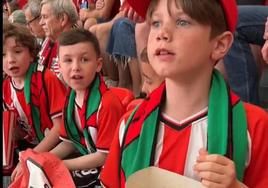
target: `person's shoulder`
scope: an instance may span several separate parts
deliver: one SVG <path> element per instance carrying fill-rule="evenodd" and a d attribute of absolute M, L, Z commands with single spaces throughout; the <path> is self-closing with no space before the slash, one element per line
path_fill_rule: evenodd
<path fill-rule="evenodd" d="M 3 86 L 10 83 L 10 77 L 9 76 L 5 76 L 7 77 L 3 78 Z"/>
<path fill-rule="evenodd" d="M 10 96 L 11 95 L 10 86 L 11 81 L 9 76 L 7 76 L 7 77 L 3 79 L 2 85 L 3 97 Z"/>
<path fill-rule="evenodd" d="M 63 83 L 58 76 L 51 70 L 45 67 L 43 71 L 44 73 L 44 80 L 46 84 L 52 84 L 50 83 L 59 84 L 63 86 L 65 85 Z"/>
<path fill-rule="evenodd" d="M 58 77 L 54 74 L 56 73 L 53 73 L 50 69 L 46 68 L 44 68 L 43 72 L 44 70 L 44 75 L 45 79 L 54 79 Z"/>
<path fill-rule="evenodd" d="M 104 106 L 111 106 L 109 107 L 115 106 L 122 107 L 122 105 L 119 99 L 112 91 L 108 90 L 103 94 L 101 101 L 103 107 Z"/>
<path fill-rule="evenodd" d="M 254 117 L 256 119 L 264 119 L 268 120 L 268 112 L 266 111 L 262 108 L 253 104 L 248 103 L 244 102 L 243 105 L 244 103 L 244 109 L 245 107 L 246 114 L 248 118 Z"/>
<path fill-rule="evenodd" d="M 251 132 L 257 129 L 267 129 L 268 132 L 268 112 L 267 112 L 262 108 L 258 106 L 251 104 L 243 102 L 246 113 L 248 126 L 249 131 Z"/>

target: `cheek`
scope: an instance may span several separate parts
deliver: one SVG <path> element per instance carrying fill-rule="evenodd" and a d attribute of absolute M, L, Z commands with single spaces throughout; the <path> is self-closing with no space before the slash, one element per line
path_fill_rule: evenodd
<path fill-rule="evenodd" d="M 69 72 L 69 68 L 65 66 L 60 65 L 59 68 L 59 70 L 64 77 L 68 76 L 70 71 Z"/>
<path fill-rule="evenodd" d="M 4 59 L 3 61 L 3 71 L 7 73 L 8 69 L 7 67 L 7 63 L 4 62 Z"/>

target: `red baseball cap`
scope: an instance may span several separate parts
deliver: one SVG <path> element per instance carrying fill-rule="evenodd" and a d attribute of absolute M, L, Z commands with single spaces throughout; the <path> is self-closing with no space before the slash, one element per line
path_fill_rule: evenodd
<path fill-rule="evenodd" d="M 27 149 L 26 151 L 21 152 L 20 157 L 22 173 L 9 187 L 10 188 L 32 187 L 57 188 L 66 187 L 71 188 L 75 188 L 75 185 L 72 179 L 71 175 L 69 171 L 65 166 L 62 160 L 61 160 L 53 154 L 48 152 L 40 153 L 35 152 L 31 149 Z"/>
<path fill-rule="evenodd" d="M 238 17 L 238 13 L 236 1 L 234 0 L 222 0 L 220 1 L 225 14 L 225 18 L 227 23 L 228 29 L 229 31 L 233 32 L 235 31 Z M 128 2 L 137 13 L 144 18 L 146 17 L 146 13 L 151 1 L 152 0 L 127 0 Z"/>
<path fill-rule="evenodd" d="M 17 1 L 18 3 L 19 9 L 23 9 L 23 8 L 27 2 L 27 0 L 19 0 Z"/>

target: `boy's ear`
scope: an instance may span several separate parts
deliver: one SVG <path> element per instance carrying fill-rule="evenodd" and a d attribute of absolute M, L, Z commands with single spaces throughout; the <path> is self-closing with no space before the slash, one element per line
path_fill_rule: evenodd
<path fill-rule="evenodd" d="M 34 60 L 34 57 L 31 55 L 30 63 L 31 62 L 35 61 Z"/>
<path fill-rule="evenodd" d="M 211 59 L 216 62 L 224 57 L 227 53 L 231 46 L 233 42 L 233 34 L 229 31 L 225 31 L 220 35 L 216 37 L 215 36 L 213 50 L 211 54 Z"/>
<path fill-rule="evenodd" d="M 97 60 L 97 67 L 96 72 L 100 73 L 99 72 L 101 71 L 103 62 L 103 58 L 99 57 Z"/>

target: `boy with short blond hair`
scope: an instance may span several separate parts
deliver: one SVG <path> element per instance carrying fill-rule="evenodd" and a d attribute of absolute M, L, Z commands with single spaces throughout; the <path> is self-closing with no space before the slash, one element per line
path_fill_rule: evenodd
<path fill-rule="evenodd" d="M 147 13 L 150 24 L 150 32 L 147 46 L 150 63 L 158 75 L 165 77 L 165 82 L 148 97 L 133 113 L 129 118 L 125 118 L 121 121 L 108 157 L 101 175 L 101 182 L 105 187 L 114 188 L 125 187 L 125 183 L 132 174 L 139 170 L 152 166 L 156 166 L 191 178 L 200 181 L 205 187 L 224 187 L 228 188 L 247 187 L 265 187 L 268 183 L 267 177 L 268 171 L 266 160 L 268 153 L 268 115 L 264 110 L 253 105 L 241 102 L 229 89 L 222 76 L 214 67 L 217 63 L 226 54 L 232 43 L 237 17 L 237 8 L 234 0 L 205 0 L 201 1 L 191 0 L 153 0 Z M 140 1 L 135 1 L 137 7 Z"/>

